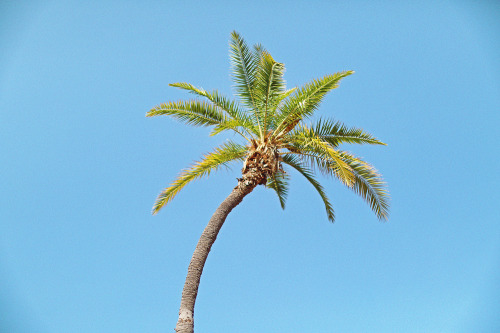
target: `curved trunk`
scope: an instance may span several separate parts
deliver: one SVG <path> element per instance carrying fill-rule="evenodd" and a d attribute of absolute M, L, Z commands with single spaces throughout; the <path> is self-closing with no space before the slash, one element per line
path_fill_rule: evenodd
<path fill-rule="evenodd" d="M 230 195 L 224 200 L 214 213 L 199 240 L 188 268 L 188 271 L 182 295 L 178 321 L 175 330 L 178 333 L 194 333 L 194 308 L 200 280 L 205 263 L 211 248 L 227 216 L 233 208 L 237 206 L 247 194 L 248 194 L 256 187 L 257 183 L 244 175 L 243 179 L 239 179 L 238 186 L 234 188 Z"/>

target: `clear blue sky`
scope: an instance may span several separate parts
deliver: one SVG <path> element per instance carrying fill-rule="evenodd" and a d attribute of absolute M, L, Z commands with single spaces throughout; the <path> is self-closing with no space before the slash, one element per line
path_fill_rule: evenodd
<path fill-rule="evenodd" d="M 228 43 L 230 31 L 238 30 L 250 44 L 262 43 L 278 61 L 286 63 L 288 86 L 297 86 L 322 75 L 343 70 L 356 70 L 325 101 L 317 115 L 336 118 L 351 126 L 360 126 L 389 144 L 385 147 L 344 147 L 374 164 L 384 175 L 393 197 L 389 223 L 379 222 L 363 200 L 330 179 L 322 179 L 336 209 L 337 221 L 329 224 L 319 197 L 305 180 L 294 174 L 287 209 L 282 211 L 273 192 L 259 187 L 231 213 L 213 248 L 203 274 L 195 312 L 196 332 L 500 332 L 500 220 L 499 216 L 500 34 L 500 4 L 495 1 L 335 1 L 217 2 L 145 1 L 42 1 L 38 2 L 2 1 L 0 13 L 0 331 L 17 333 L 118 332 L 172 332 L 176 321 L 182 287 L 192 251 L 211 214 L 236 184 L 240 166 L 189 186 L 156 217 L 150 214 L 154 198 L 184 168 L 227 137 L 208 137 L 207 129 L 191 128 L 167 118 L 144 118 L 145 113 L 158 103 L 191 97 L 166 84 L 181 81 L 230 94 Z"/>

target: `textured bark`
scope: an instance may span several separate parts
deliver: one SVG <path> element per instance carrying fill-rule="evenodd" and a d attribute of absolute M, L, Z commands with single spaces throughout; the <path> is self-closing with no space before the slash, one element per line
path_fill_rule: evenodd
<path fill-rule="evenodd" d="M 242 179 L 239 179 L 238 186 L 234 188 L 230 195 L 224 200 L 214 213 L 199 240 L 188 268 L 188 271 L 182 295 L 178 321 L 175 330 L 178 333 L 194 333 L 194 308 L 200 280 L 205 263 L 211 248 L 227 216 L 231 211 L 235 207 L 242 201 L 244 197 L 252 191 L 258 184 L 254 179 L 254 175 L 244 174 Z"/>

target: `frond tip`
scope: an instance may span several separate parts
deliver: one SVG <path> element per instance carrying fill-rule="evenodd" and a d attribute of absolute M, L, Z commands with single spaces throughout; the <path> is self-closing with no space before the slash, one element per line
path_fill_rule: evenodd
<path fill-rule="evenodd" d="M 296 156 L 290 155 L 283 155 L 283 162 L 289 165 L 295 169 L 307 179 L 311 183 L 323 200 L 328 218 L 331 222 L 335 222 L 335 214 L 332 206 L 323 188 L 319 182 L 314 178 L 313 173 L 307 166 L 300 162 L 300 161 Z"/>
<path fill-rule="evenodd" d="M 280 171 L 268 178 L 267 182 L 266 187 L 273 189 L 276 193 L 280 202 L 282 209 L 285 209 L 285 205 L 288 194 L 289 178 L 287 174 L 283 171 Z"/>
<path fill-rule="evenodd" d="M 382 177 L 373 166 L 347 153 L 343 153 L 342 155 L 347 164 L 349 164 L 353 171 L 355 178 L 354 186 L 351 188 L 354 192 L 362 197 L 367 203 L 380 220 L 387 221 L 389 214 L 389 202 L 390 198 L 386 183 L 383 181 Z"/>

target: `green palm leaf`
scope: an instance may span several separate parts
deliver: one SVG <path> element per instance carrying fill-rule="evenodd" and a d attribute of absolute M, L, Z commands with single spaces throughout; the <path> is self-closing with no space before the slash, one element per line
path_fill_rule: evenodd
<path fill-rule="evenodd" d="M 243 137 L 249 142 L 251 142 L 254 138 L 252 134 L 249 130 L 247 126 L 246 128 L 239 120 L 233 119 L 229 119 L 222 121 L 220 124 L 216 125 L 210 134 L 210 136 L 214 136 L 218 134 L 227 130 L 232 130 L 237 133 L 241 135 Z"/>
<path fill-rule="evenodd" d="M 251 109 L 255 109 L 256 104 L 253 95 L 254 83 L 258 59 L 258 52 L 251 52 L 243 39 L 237 32 L 233 31 L 231 34 L 230 47 L 230 59 L 232 70 L 232 75 L 235 86 L 236 94 L 240 99 L 244 105 Z"/>
<path fill-rule="evenodd" d="M 198 88 L 193 85 L 189 83 L 181 82 L 168 84 L 169 86 L 176 87 L 181 89 L 186 90 L 196 95 L 204 97 L 211 101 L 214 105 L 218 107 L 224 111 L 233 118 L 238 119 L 240 115 L 244 115 L 243 111 L 239 108 L 236 102 L 232 101 L 221 95 L 216 91 L 209 92 L 201 88 Z"/>
<path fill-rule="evenodd" d="M 192 93 L 206 98 L 210 101 L 216 106 L 227 113 L 230 117 L 243 123 L 247 126 L 253 126 L 249 117 L 245 113 L 238 105 L 235 101 L 232 101 L 225 97 L 221 95 L 216 91 L 209 92 L 201 88 L 197 88 L 191 84 L 182 82 L 180 83 L 173 83 L 168 85 L 186 90 Z"/>
<path fill-rule="evenodd" d="M 156 201 L 153 208 L 153 214 L 155 214 L 175 197 L 181 189 L 185 187 L 190 182 L 204 176 L 209 176 L 212 171 L 215 171 L 222 166 L 228 167 L 228 163 L 234 160 L 239 160 L 243 161 L 248 148 L 230 141 L 215 149 L 215 151 L 211 153 L 205 155 L 202 160 L 197 162 L 189 168 L 182 171 L 182 172 L 175 181 L 161 192 Z"/>
<path fill-rule="evenodd" d="M 233 130 L 243 136 L 250 141 L 248 137 L 253 138 L 252 134 L 259 135 L 258 129 L 256 129 L 255 125 L 252 121 L 238 105 L 235 101 L 232 101 L 221 95 L 216 91 L 208 92 L 201 88 L 197 88 L 191 84 L 182 82 L 178 83 L 168 84 L 171 86 L 186 90 L 193 94 L 207 98 L 211 102 L 227 114 L 230 119 L 223 120 L 214 130 L 211 135 L 217 134 L 225 130 Z"/>
<path fill-rule="evenodd" d="M 327 75 L 320 79 L 315 79 L 305 85 L 296 91 L 287 101 L 284 105 L 279 115 L 277 115 L 277 125 L 276 135 L 283 135 L 294 128 L 289 126 L 313 114 L 326 94 L 337 87 L 341 79 L 354 73 L 353 71 L 343 71 L 331 75 Z"/>
<path fill-rule="evenodd" d="M 322 159 L 330 166 L 329 170 L 343 183 L 348 186 L 352 186 L 354 179 L 354 175 L 351 168 L 341 157 L 340 153 L 326 142 L 322 140 L 308 129 L 307 127 L 303 126 L 297 130 L 291 135 L 288 137 L 289 143 L 293 144 L 293 151 L 300 153 L 309 153 L 315 156 L 315 158 Z"/>
<path fill-rule="evenodd" d="M 347 153 L 343 152 L 342 157 L 350 166 L 352 169 L 355 177 L 355 181 L 352 190 L 363 198 L 369 205 L 372 210 L 380 220 L 387 220 L 389 212 L 389 195 L 386 184 L 376 169 L 367 163 Z"/>
<path fill-rule="evenodd" d="M 276 193 L 280 202 L 282 209 L 285 209 L 285 205 L 288 194 L 289 177 L 284 171 L 280 171 L 267 178 L 269 179 L 267 181 L 266 187 L 273 189 Z"/>
<path fill-rule="evenodd" d="M 330 120 L 320 120 L 311 128 L 298 129 L 301 131 L 307 136 L 308 135 L 319 138 L 324 141 L 327 142 L 334 147 L 338 147 L 341 143 L 358 144 L 368 144 L 387 145 L 362 129 L 353 127 L 349 128 L 340 122 L 334 122 Z"/>
<path fill-rule="evenodd" d="M 317 191 L 323 200 L 328 218 L 333 223 L 335 219 L 335 214 L 332 206 L 323 188 L 319 182 L 315 179 L 313 173 L 307 166 L 303 164 L 297 156 L 289 155 L 291 154 L 283 155 L 283 162 L 291 166 L 305 177 L 313 186 Z"/>
<path fill-rule="evenodd" d="M 164 103 L 157 106 L 150 110 L 146 115 L 148 117 L 163 115 L 171 116 L 188 124 L 198 126 L 211 126 L 219 124 L 227 118 L 223 113 L 211 104 L 204 102 L 192 100 L 194 101 L 184 101 Z"/>
<path fill-rule="evenodd" d="M 283 64 L 276 62 L 268 52 L 264 51 L 261 55 L 256 75 L 254 94 L 258 110 L 258 114 L 259 120 L 262 124 L 264 133 L 267 132 L 269 120 L 273 118 L 274 112 L 278 104 L 280 95 L 284 93 L 286 89 L 286 83 L 283 77 L 285 68 Z"/>
<path fill-rule="evenodd" d="M 282 92 L 277 96 L 277 108 L 280 108 L 282 101 L 289 97 L 292 93 L 293 93 L 298 89 L 295 87 L 290 89 L 289 89 Z"/>

